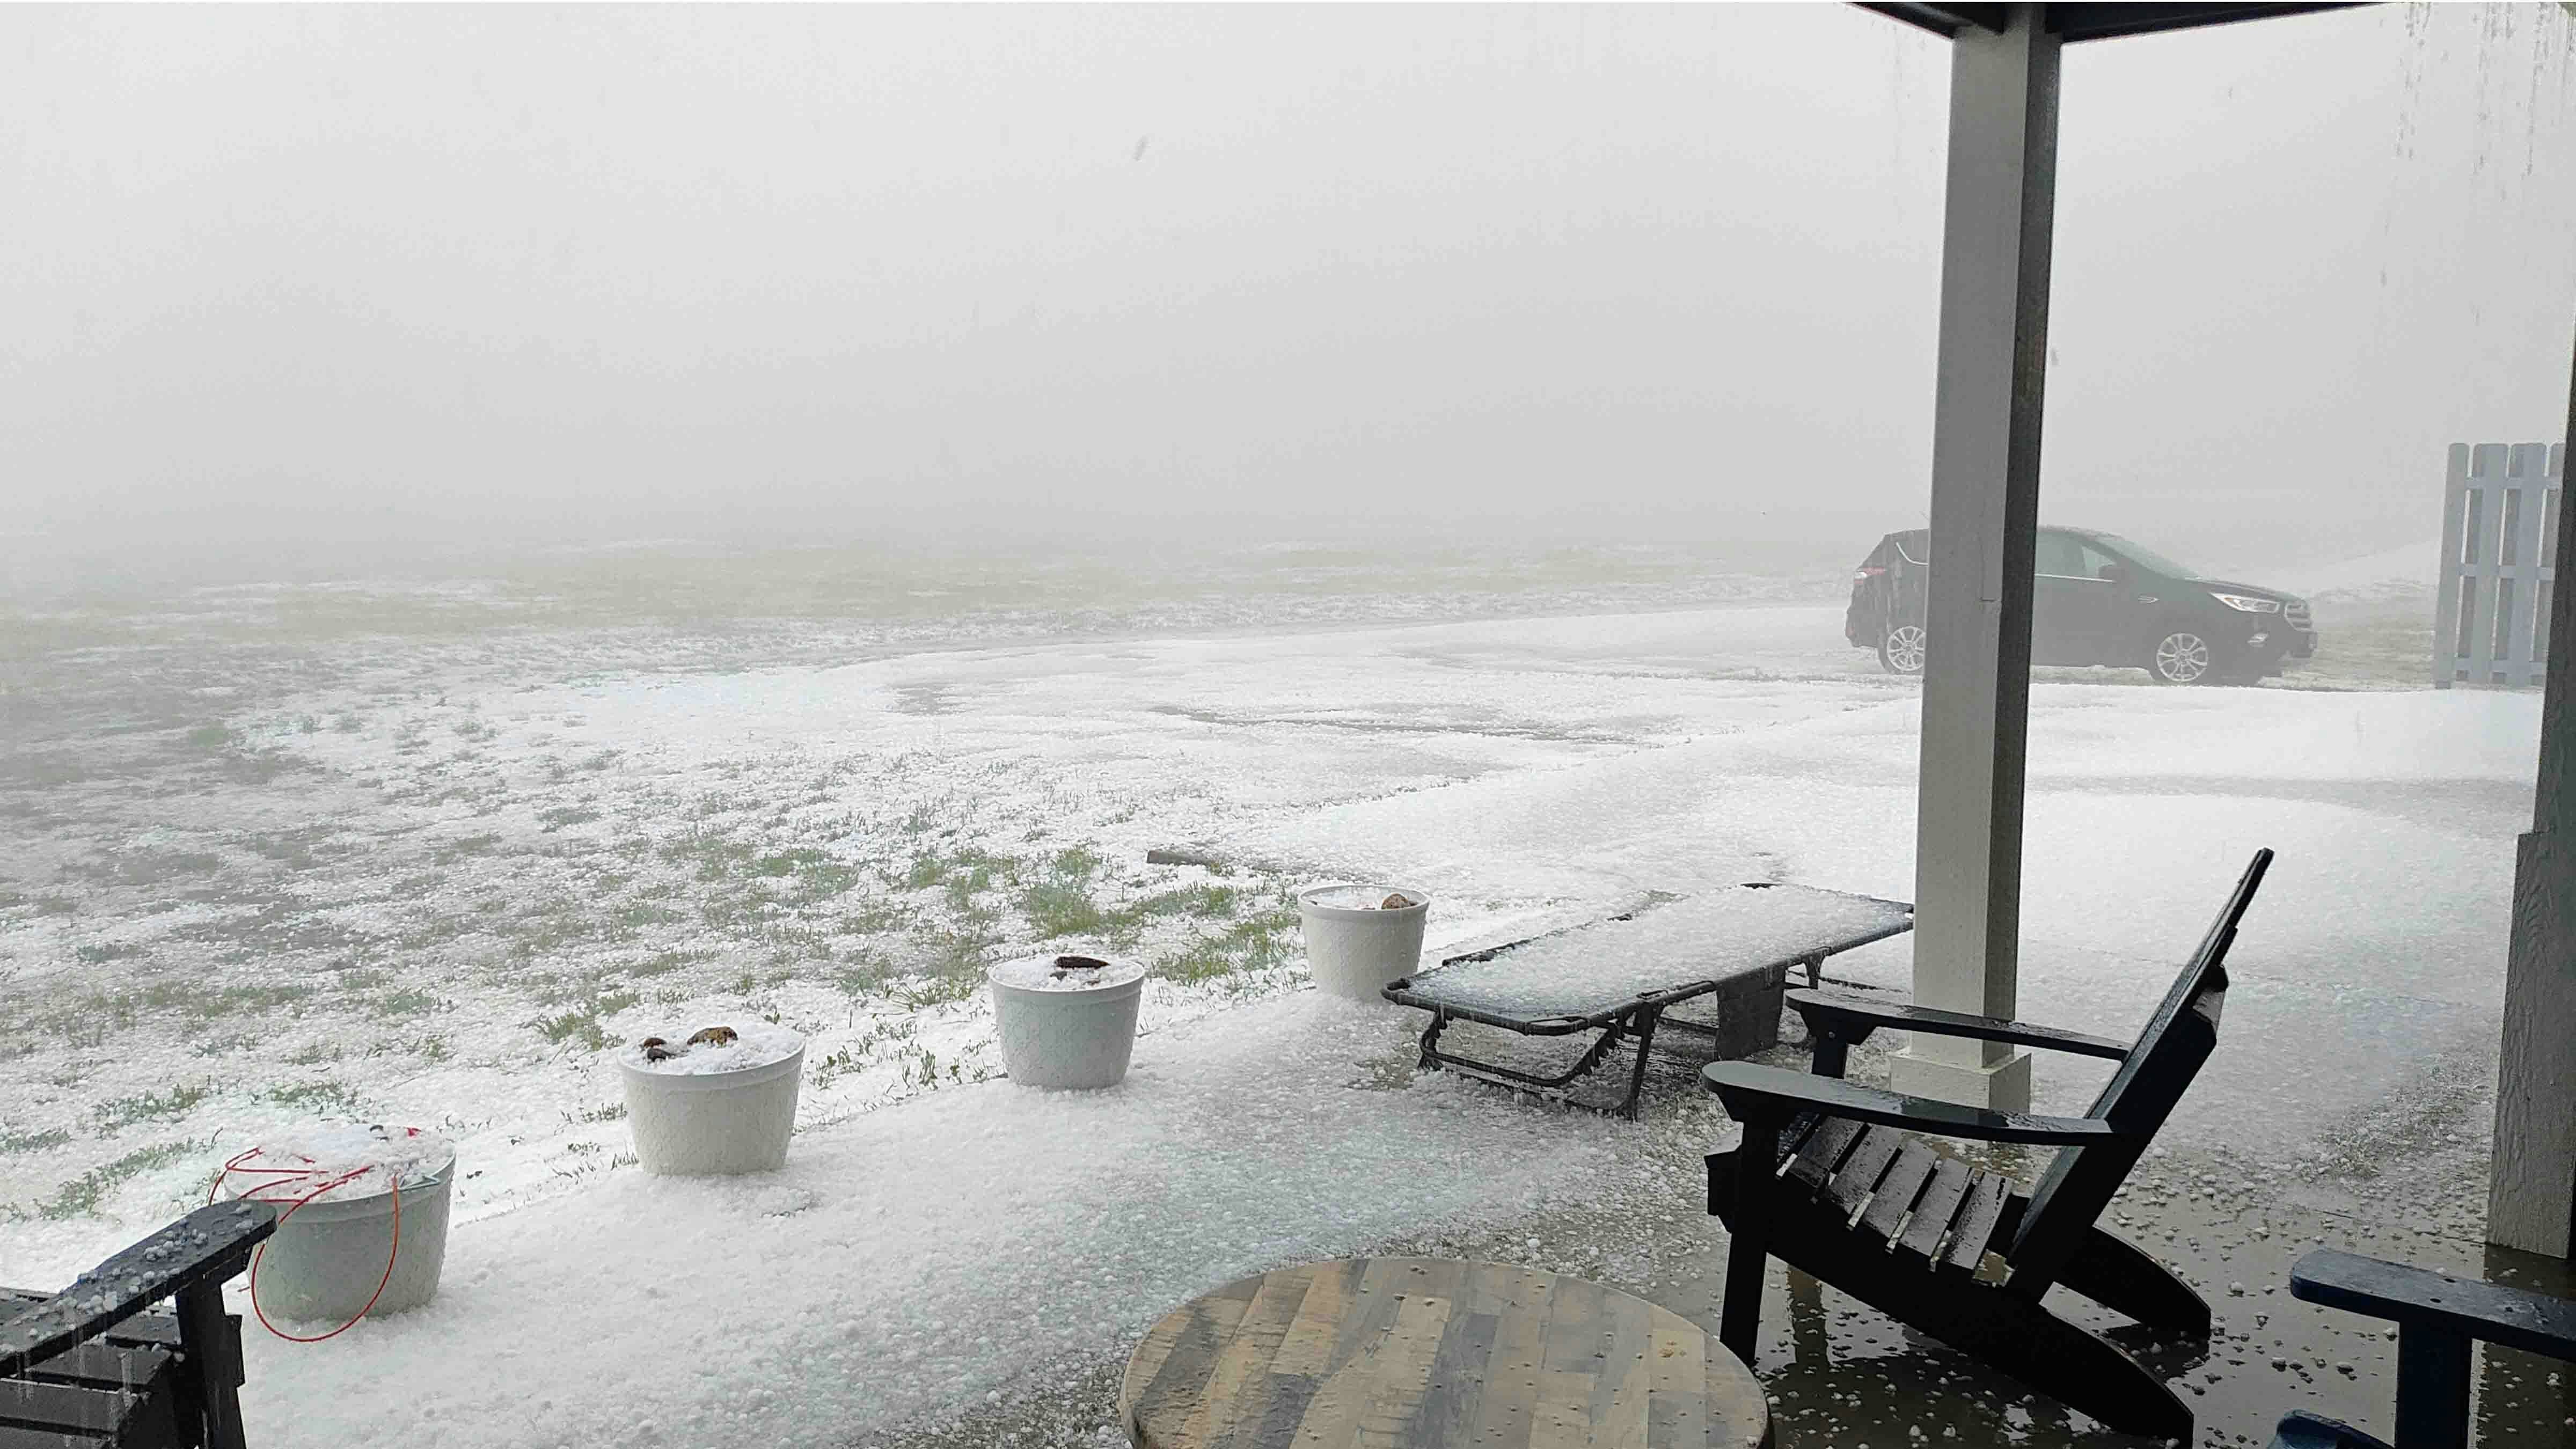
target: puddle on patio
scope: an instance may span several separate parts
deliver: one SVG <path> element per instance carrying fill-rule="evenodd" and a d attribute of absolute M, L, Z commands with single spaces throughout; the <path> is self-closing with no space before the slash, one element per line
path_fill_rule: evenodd
<path fill-rule="evenodd" d="M 2568 1263 L 2487 1247 L 2477 1240 L 2484 1209 L 2487 1100 L 2450 1100 L 2428 1113 L 2385 1113 L 2344 1136 L 2323 1168 L 2256 1167 L 2227 1153 L 2175 1146 L 2152 1150 L 2105 1216 L 2105 1225 L 2179 1271 L 2211 1304 L 2214 1331 L 2206 1341 L 2163 1340 L 2061 1288 L 2047 1304 L 2146 1362 L 2191 1399 L 2196 1446 L 2268 1446 L 2278 1417 L 2300 1408 L 2387 1435 L 2393 1418 L 2396 1343 L 2388 1324 L 2298 1301 L 2288 1291 L 2291 1264 L 2320 1246 L 2576 1297 L 2576 1274 Z M 2011 1445 L 2039 1449 L 2140 1449 L 2163 1441 L 2114 1432 L 1775 1260 L 1767 1277 L 1757 1373 L 1772 1401 L 1774 1449 L 1901 1449 L 1915 1445 Z M 1583 1210 L 1530 1216 L 1486 1234 L 1395 1239 L 1372 1251 L 1525 1263 L 1622 1288 L 1716 1328 L 1728 1235 L 1704 1210 L 1703 1154 L 1733 1139 L 1722 1110 L 1698 1094 L 1693 1060 L 1658 1050 L 1650 1065 L 1644 1121 L 1601 1123 L 1634 1149 L 1636 1171 Z M 937 1426 L 865 1441 L 889 1449 L 1125 1445 L 1114 1406 L 1129 1343 L 1120 1342 L 1068 1380 Z M 2473 1444 L 2576 1446 L 2576 1369 L 2527 1354 L 2481 1346 L 2475 1363 Z M 2045 1152 L 1950 1143 L 1962 1155 L 2030 1181 Z M 1368 1056 L 1352 1085 L 1397 1086 L 1411 1064 L 1383 1051 Z M 1873 1081 L 1884 1070 L 1873 1048 L 1855 1054 L 1853 1077 Z M 1541 1068 L 1549 1042 L 1522 1042 L 1516 1065 Z M 1762 1058 L 1803 1070 L 1805 1053 L 1793 1043 Z M 1513 1060 L 1511 1040 L 1496 1032 L 1477 1046 Z M 1619 1051 L 1600 1070 L 1624 1079 L 1628 1058 Z M 1568 1110 L 1529 1096 L 1529 1111 Z M 1639 1180 L 1671 1187 L 1640 1195 Z"/>

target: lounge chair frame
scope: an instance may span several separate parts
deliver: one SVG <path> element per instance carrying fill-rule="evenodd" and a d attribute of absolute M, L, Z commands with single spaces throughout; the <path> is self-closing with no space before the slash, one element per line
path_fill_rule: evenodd
<path fill-rule="evenodd" d="M 1419 1039 L 1419 1064 L 1424 1069 L 1443 1068 L 1500 1085 L 1539 1091 L 1573 1105 L 1635 1120 L 1640 1110 L 1650 1051 L 1659 1028 L 1686 1031 L 1717 1041 L 1722 1055 L 1745 1055 L 1776 1042 L 1780 998 L 1791 970 L 1803 964 L 1811 987 L 1821 982 L 1822 962 L 1831 956 L 1912 930 L 1911 905 L 1872 897 L 1854 897 L 1906 913 L 1901 923 L 1824 938 L 1781 958 L 1712 975 L 1694 976 L 1663 989 L 1605 1000 L 1596 1009 L 1578 1014 L 1522 1015 L 1462 1004 L 1443 996 L 1440 972 L 1495 958 L 1543 940 L 1586 928 L 1579 926 L 1449 958 L 1438 967 L 1392 982 L 1381 992 L 1387 1000 L 1429 1012 L 1432 1018 Z M 1532 1037 L 1558 1037 L 1600 1031 L 1568 1071 L 1548 1077 L 1443 1049 L 1440 1038 L 1452 1020 L 1476 1023 Z M 1633 1042 L 1636 1053 L 1623 1096 L 1614 1102 L 1593 1101 L 1570 1088 L 1597 1068 L 1621 1042 Z M 1669 1007 L 1718 992 L 1736 1001 L 1729 1015 L 1762 1018 L 1739 1023 L 1707 1023 L 1667 1014 Z M 1748 881 L 1742 889 L 1772 889 L 1777 883 Z M 1606 919 L 1625 922 L 1641 912 L 1633 910 Z"/>

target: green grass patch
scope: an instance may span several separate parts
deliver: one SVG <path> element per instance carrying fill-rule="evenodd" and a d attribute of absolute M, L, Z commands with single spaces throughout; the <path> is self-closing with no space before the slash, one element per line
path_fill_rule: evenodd
<path fill-rule="evenodd" d="M 708 928 L 719 931 L 746 931 L 758 922 L 772 902 L 764 890 L 756 887 L 747 891 L 710 893 L 700 901 L 698 911 L 700 921 Z"/>
<path fill-rule="evenodd" d="M 266 784 L 283 775 L 316 768 L 309 763 L 275 748 L 250 752 L 227 754 L 223 760 L 223 771 L 227 779 L 241 784 Z"/>
<path fill-rule="evenodd" d="M 839 967 L 831 975 L 832 984 L 845 996 L 854 1001 L 885 990 L 891 975 L 880 961 L 861 961 Z"/>
<path fill-rule="evenodd" d="M 1271 907 L 1258 914 L 1231 922 L 1219 930 L 1198 932 L 1173 953 L 1154 963 L 1156 975 L 1176 983 L 1194 984 L 1280 965 L 1296 954 L 1292 942 L 1300 920 L 1293 903 Z"/>
<path fill-rule="evenodd" d="M 650 928 L 677 923 L 683 919 L 681 913 L 657 902 L 637 901 L 621 906 L 612 918 L 612 926 L 616 931 L 631 934 Z"/>
<path fill-rule="evenodd" d="M 756 876 L 775 877 L 786 877 L 804 870 L 830 864 L 830 857 L 820 850 L 808 847 L 801 847 L 760 857 L 752 862 L 748 872 Z"/>
<path fill-rule="evenodd" d="M 1066 936 L 1110 934 L 1112 920 L 1091 897 L 1086 887 L 1075 881 L 1049 880 L 1025 889 L 1018 904 L 1034 932 L 1040 939 L 1054 939 Z"/>
<path fill-rule="evenodd" d="M 398 1019 L 434 1013 L 445 1008 L 444 999 L 429 991 L 413 988 L 408 988 L 377 998 L 371 1005 L 372 1014 L 385 1019 Z"/>
<path fill-rule="evenodd" d="M 696 878 L 702 881 L 719 881 L 741 874 L 757 856 L 752 847 L 729 836 L 705 830 L 691 830 L 664 844 L 657 853 L 666 863 L 693 867 Z"/>
<path fill-rule="evenodd" d="M 893 984 L 889 994 L 909 1011 L 969 999 L 977 993 L 980 983 L 970 975 L 932 975 L 909 979 Z"/>
<path fill-rule="evenodd" d="M 626 968 L 628 976 L 648 979 L 668 974 L 713 957 L 713 951 L 699 950 L 668 950 L 656 953 Z"/>
<path fill-rule="evenodd" d="M 198 1145 L 188 1140 L 142 1148 L 94 1168 L 62 1187 L 53 1197 L 38 1204 L 39 1215 L 51 1221 L 94 1215 L 103 1199 L 119 1185 L 141 1173 L 178 1160 L 197 1150 Z"/>
<path fill-rule="evenodd" d="M 580 904 L 568 899 L 558 899 L 522 918 L 520 929 L 512 943 L 512 953 L 522 961 L 558 952 L 565 947 L 593 940 L 602 934 L 602 924 L 579 917 Z"/>
<path fill-rule="evenodd" d="M 909 929 L 918 920 L 918 913 L 909 903 L 872 900 L 842 913 L 837 923 L 840 930 L 853 934 L 870 935 Z"/>
<path fill-rule="evenodd" d="M 310 1111 L 318 1115 L 358 1116 L 362 1103 L 356 1093 L 339 1081 L 326 1080 L 274 1088 L 265 1094 L 267 1100 L 285 1106 Z"/>
<path fill-rule="evenodd" d="M 0 1156 L 15 1155 L 47 1150 L 67 1144 L 71 1141 L 71 1133 L 61 1128 L 37 1132 L 0 1132 Z"/>
<path fill-rule="evenodd" d="M 1187 916 L 1205 920 L 1226 919 L 1236 915 L 1242 904 L 1243 891 L 1238 887 L 1198 884 L 1157 893 L 1138 902 L 1134 908 L 1141 915 L 1152 917 Z"/>
<path fill-rule="evenodd" d="M 214 1093 L 210 1086 L 197 1085 L 174 1087 L 168 1094 L 150 1093 L 103 1103 L 93 1110 L 102 1133 L 113 1133 L 140 1122 L 174 1120 L 183 1116 Z"/>
<path fill-rule="evenodd" d="M 859 883 L 862 874 L 857 867 L 835 859 L 819 850 L 802 848 L 763 858 L 756 867 L 764 875 L 785 877 L 788 883 L 784 899 L 786 904 L 801 907 L 819 904 L 847 893 Z M 789 867 L 783 871 L 777 868 L 782 864 Z"/>
<path fill-rule="evenodd" d="M 619 990 L 597 996 L 582 1005 L 535 1022 L 535 1029 L 550 1043 L 559 1045 L 573 1041 L 590 1050 L 604 1050 L 611 1042 L 599 1019 L 636 1005 L 641 999 L 638 993 L 628 990 Z"/>
<path fill-rule="evenodd" d="M 14 1026 L 0 1022 L 0 1042 L 15 1034 L 57 1039 L 82 1047 L 97 1047 L 111 1032 L 127 1030 L 146 1019 L 174 1019 L 188 1025 L 201 1025 L 238 1014 L 294 1008 L 315 991 L 305 984 L 207 986 L 192 980 L 164 979 L 133 989 L 91 992 Z"/>
<path fill-rule="evenodd" d="M 961 910 L 974 896 L 991 887 L 995 879 L 1015 876 L 1018 862 L 971 845 L 949 850 L 923 850 L 913 853 L 902 881 L 905 889 L 915 890 L 943 887 Z"/>

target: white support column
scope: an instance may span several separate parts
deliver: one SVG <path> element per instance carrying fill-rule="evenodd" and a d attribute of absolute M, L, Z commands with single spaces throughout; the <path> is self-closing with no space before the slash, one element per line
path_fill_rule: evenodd
<path fill-rule="evenodd" d="M 2533 831 L 2520 837 L 2503 1016 L 2500 1074 L 2494 1130 L 2487 1237 L 2491 1243 L 2561 1258 L 2576 1257 L 2576 587 L 2576 510 L 2562 497 L 2557 538 Z M 2576 443 L 2576 371 L 2571 372 L 2569 436 Z M 2568 466 L 2576 470 L 2576 448 L 2571 448 Z"/>
<path fill-rule="evenodd" d="M 1943 246 L 1919 800 L 1914 989 L 1920 1004 L 1985 1015 L 2014 1016 L 2030 633 L 2056 150 L 2059 44 L 2042 26 L 2039 5 L 2014 4 L 2000 36 L 1969 25 L 1955 35 Z M 2030 1096 L 2028 1053 L 1993 1044 L 1920 1036 L 1891 1062 L 1896 1090 L 2005 1110 L 2027 1110 Z"/>

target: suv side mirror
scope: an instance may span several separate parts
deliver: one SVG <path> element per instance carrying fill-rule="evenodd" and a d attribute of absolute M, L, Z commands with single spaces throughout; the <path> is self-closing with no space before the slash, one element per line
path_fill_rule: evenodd
<path fill-rule="evenodd" d="M 2125 582 L 2128 576 L 2128 569 L 2123 565 L 2115 562 L 2103 564 L 2097 571 L 2097 576 L 2101 579 L 2115 584 Z"/>

